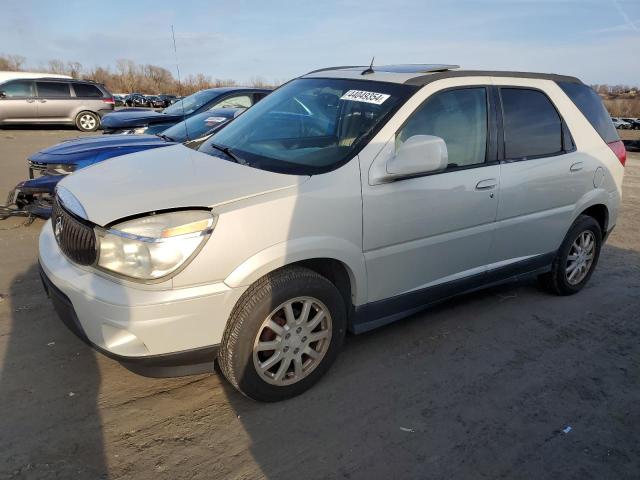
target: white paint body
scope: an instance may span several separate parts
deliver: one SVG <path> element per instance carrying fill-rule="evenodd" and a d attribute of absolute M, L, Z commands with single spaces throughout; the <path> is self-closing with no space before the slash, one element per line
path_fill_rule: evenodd
<path fill-rule="evenodd" d="M 562 90 L 551 80 L 496 77 L 457 77 L 434 81 L 419 89 L 352 160 L 332 172 L 310 177 L 271 173 L 214 158 L 179 145 L 120 157 L 85 169 L 65 179 L 62 184 L 81 201 L 89 220 L 101 226 L 134 214 L 175 207 L 208 206 L 219 217 L 213 233 L 197 256 L 172 279 L 151 286 L 127 281 L 70 262 L 57 247 L 50 222 L 44 226 L 40 240 L 40 262 L 51 281 L 70 298 L 88 338 L 99 347 L 119 355 L 142 356 L 169 353 L 219 344 L 231 311 L 242 294 L 254 282 L 272 270 L 304 259 L 327 258 L 338 260 L 346 267 L 351 281 L 353 303 L 356 307 L 455 279 L 459 279 L 527 258 L 557 250 L 574 219 L 589 206 L 603 203 L 609 210 L 609 230 L 616 224 L 624 167 Z M 395 134 L 410 115 L 431 95 L 451 87 L 482 84 L 533 87 L 544 91 L 563 115 L 577 148 L 566 155 L 475 168 L 388 182 L 377 181 L 393 155 Z M 570 165 L 583 162 L 580 172 L 570 172 Z M 488 182 L 489 190 L 476 190 L 478 182 Z M 593 186 L 598 167 L 605 176 Z"/>

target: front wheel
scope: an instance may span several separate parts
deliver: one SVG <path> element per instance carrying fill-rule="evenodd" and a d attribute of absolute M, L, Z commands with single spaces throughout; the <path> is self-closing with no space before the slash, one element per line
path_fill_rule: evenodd
<path fill-rule="evenodd" d="M 80 113 L 76 118 L 76 122 L 75 123 L 78 130 L 85 132 L 91 132 L 96 131 L 100 124 L 100 119 L 98 115 L 92 112 L 85 111 Z"/>
<path fill-rule="evenodd" d="M 218 360 L 222 372 L 234 387 L 250 398 L 261 401 L 278 401 L 298 395 L 313 386 L 328 369 L 340 350 L 346 330 L 346 311 L 344 301 L 340 293 L 329 280 L 313 271 L 302 267 L 288 267 L 268 274 L 255 283 L 245 292 L 232 312 L 223 338 Z"/>
<path fill-rule="evenodd" d="M 540 284 L 546 289 L 558 295 L 570 295 L 579 292 L 586 284 L 590 278 L 597 264 L 602 244 L 602 231 L 598 222 L 590 216 L 581 215 L 576 220 L 567 234 L 553 261 L 551 272 L 546 273 L 538 277 Z"/>

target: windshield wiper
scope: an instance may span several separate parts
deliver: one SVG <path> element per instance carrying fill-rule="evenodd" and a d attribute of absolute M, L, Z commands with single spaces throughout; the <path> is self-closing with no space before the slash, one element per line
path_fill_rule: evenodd
<path fill-rule="evenodd" d="M 236 163 L 245 165 L 247 163 L 234 154 L 229 147 L 226 147 L 212 143 L 209 143 L 209 146 L 224 153 Z"/>

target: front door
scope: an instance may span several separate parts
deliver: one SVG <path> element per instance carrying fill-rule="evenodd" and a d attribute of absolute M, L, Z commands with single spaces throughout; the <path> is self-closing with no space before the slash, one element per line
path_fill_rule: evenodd
<path fill-rule="evenodd" d="M 410 298 L 431 287 L 441 286 L 484 274 L 492 239 L 499 192 L 499 166 L 496 161 L 494 126 L 494 110 L 491 106 L 489 89 L 483 86 L 470 86 L 435 92 L 414 112 L 396 134 L 380 155 L 393 156 L 398 145 L 414 135 L 432 135 L 444 139 L 448 153 L 447 169 L 422 176 L 373 185 L 363 182 L 363 243 L 368 279 L 368 301 L 373 302 L 401 297 Z"/>
<path fill-rule="evenodd" d="M 36 104 L 33 82 L 30 80 L 14 80 L 0 86 L 0 90 L 5 94 L 0 99 L 0 121 L 7 123 L 32 122 L 37 121 L 37 102 Z"/>

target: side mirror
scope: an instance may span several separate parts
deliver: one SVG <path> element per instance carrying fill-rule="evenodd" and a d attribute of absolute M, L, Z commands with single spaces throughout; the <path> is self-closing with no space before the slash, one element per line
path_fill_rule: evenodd
<path fill-rule="evenodd" d="M 5 91 L 0 91 L 0 98 L 5 98 L 7 96 Z"/>
<path fill-rule="evenodd" d="M 397 150 L 395 156 L 390 159 L 387 163 L 386 169 L 388 174 L 393 177 L 399 177 L 431 172 L 446 169 L 448 162 L 448 154 L 445 141 L 440 137 L 429 135 L 414 135 L 401 144 Z"/>

